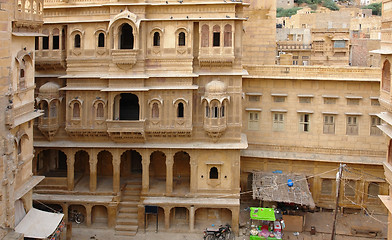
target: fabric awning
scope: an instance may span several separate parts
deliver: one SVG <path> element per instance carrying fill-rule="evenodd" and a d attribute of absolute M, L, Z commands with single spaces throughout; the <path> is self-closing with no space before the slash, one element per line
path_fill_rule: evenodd
<path fill-rule="evenodd" d="M 300 174 L 287 174 L 277 173 L 257 172 L 253 172 L 253 182 L 252 186 L 253 194 L 253 199 L 259 199 L 265 201 L 283 202 L 288 203 L 292 203 L 309 206 L 310 208 L 314 208 L 315 204 L 311 194 L 309 190 L 308 183 L 305 176 Z M 288 187 L 288 180 L 291 179 L 293 183 L 292 187 Z"/>
<path fill-rule="evenodd" d="M 48 237 L 53 234 L 53 233 L 57 228 L 63 218 L 64 214 L 60 213 L 54 213 L 43 211 L 33 208 L 26 214 L 26 215 L 18 225 L 16 226 L 15 230 L 16 232 L 24 234 L 24 237 L 43 239 Z"/>

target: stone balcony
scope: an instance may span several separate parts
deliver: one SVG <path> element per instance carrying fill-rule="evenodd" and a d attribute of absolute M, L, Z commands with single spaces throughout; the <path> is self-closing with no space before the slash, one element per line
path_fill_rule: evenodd
<path fill-rule="evenodd" d="M 145 139 L 145 120 L 108 120 L 106 121 L 107 127 L 107 131 L 110 137 L 115 141 L 126 141 L 130 139 L 142 141 L 146 140 Z"/>
<path fill-rule="evenodd" d="M 235 58 L 234 53 L 234 48 L 230 47 L 225 48 L 223 47 L 213 47 L 209 48 L 201 48 L 199 52 L 199 56 L 198 58 L 201 66 L 231 66 L 234 62 Z"/>
<path fill-rule="evenodd" d="M 112 49 L 111 52 L 112 62 L 114 63 L 121 68 L 131 68 L 137 61 L 137 57 L 139 50 L 137 49 Z"/>
<path fill-rule="evenodd" d="M 66 67 L 66 51 L 64 50 L 38 50 L 34 52 L 36 57 L 35 66 L 37 70 L 40 70 L 55 69 L 59 70 L 67 68 Z"/>
<path fill-rule="evenodd" d="M 218 138 L 223 134 L 227 127 L 227 122 L 226 118 L 209 118 L 205 117 L 204 119 L 204 123 L 203 127 L 204 129 L 210 137 L 215 138 L 213 139 Z"/>
<path fill-rule="evenodd" d="M 291 42 L 287 42 L 283 41 L 285 42 L 278 42 L 277 44 L 277 48 L 280 52 L 280 50 L 293 51 L 309 51 L 312 49 L 312 45 L 310 44 L 297 43 Z"/>

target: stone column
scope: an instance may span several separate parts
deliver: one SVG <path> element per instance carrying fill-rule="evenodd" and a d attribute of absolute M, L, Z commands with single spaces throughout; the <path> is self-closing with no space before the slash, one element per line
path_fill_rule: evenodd
<path fill-rule="evenodd" d="M 189 210 L 189 224 L 190 232 L 193 232 L 194 231 L 195 219 L 195 209 L 193 205 L 192 205 Z"/>
<path fill-rule="evenodd" d="M 169 153 L 166 159 L 166 195 L 170 195 L 172 193 L 173 187 L 173 173 L 174 155 Z"/>
<path fill-rule="evenodd" d="M 145 149 L 142 153 L 142 193 L 147 194 L 149 190 L 149 167 L 150 163 L 149 152 L 146 150 Z"/>
<path fill-rule="evenodd" d="M 86 204 L 88 205 L 85 205 L 86 211 L 86 223 L 88 227 L 91 226 L 92 220 L 91 211 L 92 213 L 92 206 L 90 204 Z"/>
<path fill-rule="evenodd" d="M 240 206 L 231 208 L 232 216 L 232 223 L 231 225 L 234 232 L 238 237 L 239 235 L 239 207 Z"/>
<path fill-rule="evenodd" d="M 67 188 L 69 191 L 73 191 L 74 187 L 74 170 L 75 156 L 75 152 L 71 150 L 67 152 Z"/>
<path fill-rule="evenodd" d="M 91 192 L 95 192 L 97 187 L 97 156 L 95 152 L 96 151 L 91 151 L 90 154 L 90 190 Z"/>
<path fill-rule="evenodd" d="M 68 213 L 68 204 L 64 204 L 60 205 L 62 206 L 64 217 L 64 222 L 67 223 L 68 221 L 68 216 L 69 218 Z"/>
<path fill-rule="evenodd" d="M 170 213 L 171 207 L 164 207 L 165 223 L 165 228 L 167 231 L 170 227 Z"/>
<path fill-rule="evenodd" d="M 238 150 L 235 152 L 231 152 L 233 153 L 228 152 L 228 155 L 234 156 L 232 160 L 232 166 L 231 164 L 232 169 L 231 174 L 232 172 L 232 178 L 231 176 L 232 183 L 231 181 L 232 188 L 232 192 L 237 194 L 238 193 L 240 192 L 240 151 Z"/>
<path fill-rule="evenodd" d="M 196 159 L 193 157 L 191 157 L 190 163 L 191 167 L 190 178 L 190 192 L 193 193 L 197 192 L 198 173 L 198 164 L 197 159 Z"/>
<path fill-rule="evenodd" d="M 108 207 L 107 205 L 108 219 L 108 227 L 111 228 L 115 226 L 116 225 L 117 209 L 117 204 L 113 203 L 109 203 Z"/>
<path fill-rule="evenodd" d="M 113 152 L 113 192 L 116 193 L 120 192 L 120 171 L 121 159 L 118 150 L 117 150 Z"/>

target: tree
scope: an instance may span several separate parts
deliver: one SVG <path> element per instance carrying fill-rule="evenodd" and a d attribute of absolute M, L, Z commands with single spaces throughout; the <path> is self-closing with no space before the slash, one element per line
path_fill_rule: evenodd
<path fill-rule="evenodd" d="M 331 10 L 335 11 L 339 10 L 339 8 L 335 3 L 333 0 L 324 0 L 323 6 Z"/>
<path fill-rule="evenodd" d="M 372 15 L 376 15 L 381 16 L 382 8 L 382 3 L 374 3 L 370 4 L 366 6 L 362 7 L 362 9 L 371 9 L 372 11 Z"/>
<path fill-rule="evenodd" d="M 289 9 L 277 8 L 276 13 L 276 17 L 289 17 L 296 14 L 298 10 L 303 9 L 299 7 L 294 7 Z"/>

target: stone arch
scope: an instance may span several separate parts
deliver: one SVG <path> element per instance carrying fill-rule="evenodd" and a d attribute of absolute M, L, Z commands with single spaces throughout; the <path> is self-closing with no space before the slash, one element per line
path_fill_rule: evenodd
<path fill-rule="evenodd" d="M 121 157 L 120 172 L 120 176 L 123 178 L 132 178 L 136 177 L 139 178 L 141 177 L 142 169 L 142 157 L 140 153 L 138 151 L 134 150 L 127 150 L 122 153 Z"/>
<path fill-rule="evenodd" d="M 209 47 L 209 26 L 206 24 L 204 24 L 201 28 L 201 47 Z"/>
<path fill-rule="evenodd" d="M 387 60 L 385 60 L 383 64 L 382 73 L 382 90 L 389 92 L 390 92 L 391 82 L 391 65 L 389 61 Z"/>
<path fill-rule="evenodd" d="M 178 151 L 180 152 L 175 153 L 174 157 L 173 170 L 173 192 L 179 193 L 182 192 L 189 192 L 190 190 L 190 179 L 191 175 L 190 164 L 190 156 L 187 152 L 183 151 Z"/>
<path fill-rule="evenodd" d="M 174 230 L 187 229 L 189 228 L 189 209 L 185 207 L 174 207 L 170 209 L 170 228 Z"/>
<path fill-rule="evenodd" d="M 91 216 L 91 223 L 95 226 L 101 226 L 106 227 L 108 224 L 108 211 L 106 206 L 102 205 L 95 205 L 92 207 Z"/>
<path fill-rule="evenodd" d="M 186 28 L 182 27 L 178 29 L 177 29 L 175 33 L 176 37 L 176 46 L 183 47 L 188 46 L 188 30 Z"/>
<path fill-rule="evenodd" d="M 36 167 L 38 176 L 39 175 L 43 175 L 47 177 L 67 177 L 67 156 L 63 151 L 56 149 L 44 149 L 37 154 L 37 160 Z"/>
<path fill-rule="evenodd" d="M 106 150 L 103 150 L 98 153 L 97 158 L 97 191 L 108 191 L 112 191 L 113 181 L 113 157 L 112 153 Z M 108 186 L 110 186 L 110 190 L 109 190 Z"/>
<path fill-rule="evenodd" d="M 228 24 L 227 23 L 224 27 L 224 47 L 232 47 L 232 25 Z"/>
<path fill-rule="evenodd" d="M 85 206 L 80 204 L 73 204 L 68 206 L 68 222 L 71 222 L 72 216 L 74 215 L 73 212 L 77 212 L 82 214 L 84 217 L 84 221 L 79 225 L 85 226 L 87 222 L 87 218 L 91 216 L 87 216 L 87 211 Z"/>
<path fill-rule="evenodd" d="M 150 192 L 163 192 L 165 191 L 166 179 L 166 164 L 167 158 L 165 154 L 161 151 L 155 151 L 150 154 L 149 174 Z"/>
<path fill-rule="evenodd" d="M 140 116 L 140 109 L 139 98 L 136 94 L 130 93 L 121 93 L 114 98 L 114 103 L 113 114 L 114 120 L 139 120 Z"/>
<path fill-rule="evenodd" d="M 90 156 L 87 151 L 84 150 L 80 150 L 75 153 L 74 158 L 75 156 L 74 169 L 74 177 L 75 181 L 74 181 L 76 184 L 80 182 L 83 185 L 88 186 L 90 179 Z"/>

